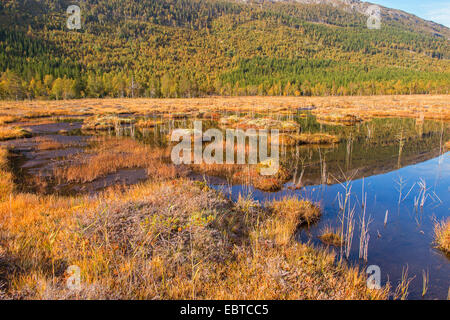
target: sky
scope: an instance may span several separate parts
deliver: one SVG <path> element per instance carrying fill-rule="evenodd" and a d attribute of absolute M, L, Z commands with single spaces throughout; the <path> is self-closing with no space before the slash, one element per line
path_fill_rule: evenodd
<path fill-rule="evenodd" d="M 444 25 L 450 28 L 450 0 L 365 0 L 365 1 L 381 5 L 390 8 L 399 9 L 415 15 L 424 19 L 433 21 Z"/>

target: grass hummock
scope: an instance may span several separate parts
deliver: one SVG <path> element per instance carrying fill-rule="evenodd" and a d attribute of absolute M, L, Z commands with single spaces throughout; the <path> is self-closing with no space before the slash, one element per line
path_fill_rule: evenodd
<path fill-rule="evenodd" d="M 294 197 L 284 197 L 284 199 L 272 201 L 265 205 L 273 212 L 274 216 L 271 220 L 271 232 L 268 232 L 275 238 L 278 243 L 285 244 L 291 240 L 299 226 L 304 225 L 309 225 L 319 220 L 321 213 L 320 208 L 311 202 Z"/>
<path fill-rule="evenodd" d="M 276 174 L 272 175 L 265 175 L 261 174 L 261 165 L 254 165 L 252 166 L 243 166 L 241 170 L 239 170 L 233 174 L 232 179 L 233 183 L 239 183 L 249 185 L 251 185 L 257 189 L 263 191 L 269 192 L 273 192 L 281 190 L 283 186 L 288 180 L 292 176 L 287 169 L 281 166 L 278 170 Z"/>
<path fill-rule="evenodd" d="M 0 127 L 0 141 L 10 140 L 15 139 L 28 137 L 32 136 L 30 132 L 22 128 L 18 127 Z"/>
<path fill-rule="evenodd" d="M 319 238 L 324 244 L 339 247 L 343 244 L 342 238 L 339 233 L 329 226 L 327 226 L 322 230 L 320 235 Z"/>
<path fill-rule="evenodd" d="M 435 241 L 436 247 L 448 255 L 450 255 L 450 218 L 447 218 L 447 219 L 440 222 L 436 222 L 434 227 Z"/>
<path fill-rule="evenodd" d="M 0 125 L 2 125 L 12 123 L 18 120 L 19 119 L 18 117 L 6 115 L 7 116 L 0 116 Z"/>

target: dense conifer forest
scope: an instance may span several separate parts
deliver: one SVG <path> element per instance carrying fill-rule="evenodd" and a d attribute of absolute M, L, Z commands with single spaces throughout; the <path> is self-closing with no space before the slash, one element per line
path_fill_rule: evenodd
<path fill-rule="evenodd" d="M 450 86 L 450 70 L 449 29 L 406 14 L 398 14 L 382 9 L 382 27 L 378 30 L 367 29 L 367 16 L 344 5 L 297 3 L 293 2 L 198 0 L 97 0 L 74 1 L 55 0 L 0 0 L 0 99 L 62 99 L 92 97 L 193 97 L 209 95 L 280 95 L 303 96 L 448 93 Z M 72 4 L 80 5 L 82 26 L 80 30 L 69 30 L 65 24 L 68 18 L 67 7 Z"/>

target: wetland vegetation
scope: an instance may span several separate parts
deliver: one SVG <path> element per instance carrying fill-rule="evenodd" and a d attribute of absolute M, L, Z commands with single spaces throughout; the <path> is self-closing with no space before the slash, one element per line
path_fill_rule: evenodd
<path fill-rule="evenodd" d="M 193 99 L 189 110 L 185 106 L 157 107 L 167 101 L 135 100 L 133 109 L 119 100 L 103 101 L 96 107 L 93 100 L 62 103 L 52 113 L 20 102 L 22 109 L 2 107 L 2 128 L 20 127 L 30 134 L 0 142 L 0 280 L 1 298 L 34 299 L 46 298 L 79 299 L 362 299 L 422 298 L 423 286 L 417 279 L 424 271 L 428 278 L 424 298 L 446 298 L 449 285 L 448 235 L 448 204 L 449 162 L 446 143 L 450 138 L 449 124 L 444 112 L 440 120 L 422 114 L 438 111 L 424 108 L 414 117 L 369 118 L 344 125 L 330 118 L 325 121 L 316 115 L 331 111 L 329 106 L 309 108 L 279 106 L 279 112 L 250 106 L 253 102 L 244 99 L 242 109 L 226 100 L 207 109 Z M 280 170 L 276 176 L 259 175 L 260 165 L 233 165 L 203 164 L 175 166 L 170 159 L 170 132 L 178 127 L 192 129 L 194 119 L 202 120 L 204 129 L 233 127 L 281 129 L 280 150 Z M 367 288 L 365 270 L 369 264 L 379 265 L 383 273 L 381 290 Z M 67 268 L 72 265 L 81 267 L 82 289 L 75 292 L 66 288 Z M 70 107 L 79 103 L 81 108 Z"/>

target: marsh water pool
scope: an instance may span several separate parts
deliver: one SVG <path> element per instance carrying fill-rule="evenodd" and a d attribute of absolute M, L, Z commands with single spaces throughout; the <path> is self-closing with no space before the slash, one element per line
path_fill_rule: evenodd
<path fill-rule="evenodd" d="M 444 254 L 433 246 L 434 223 L 449 216 L 450 152 L 436 158 L 389 172 L 370 176 L 352 181 L 352 200 L 356 206 L 356 227 L 349 259 L 350 263 L 364 267 L 371 265 L 380 266 L 383 284 L 389 281 L 394 288 L 402 277 L 403 272 L 408 271 L 408 278 L 412 280 L 409 289 L 409 299 L 446 299 L 450 284 L 450 259 Z M 218 190 L 229 192 L 235 200 L 242 194 L 249 194 L 256 200 L 263 202 L 275 199 L 281 199 L 287 195 L 297 195 L 320 203 L 323 213 L 319 222 L 307 228 L 301 228 L 297 235 L 297 241 L 310 242 L 317 246 L 324 246 L 319 237 L 322 230 L 326 227 L 333 227 L 339 230 L 341 213 L 337 198 L 338 193 L 346 193 L 341 184 L 323 185 L 312 185 L 299 190 L 284 189 L 274 193 L 262 192 L 250 186 L 235 185 L 230 188 L 217 183 L 213 186 Z M 368 261 L 359 258 L 360 218 L 362 214 L 361 203 L 363 184 L 365 193 L 367 193 L 366 214 L 371 221 L 369 228 L 370 239 L 368 249 Z M 429 197 L 423 208 L 415 209 L 414 198 L 419 193 L 417 183 L 422 178 L 429 187 L 429 191 L 435 198 Z M 413 187 L 412 192 L 398 204 L 399 193 L 397 182 L 401 178 L 405 179 L 405 194 Z M 429 275 L 429 284 L 426 295 L 422 298 L 423 280 L 423 271 Z M 387 224 L 383 224 L 388 210 Z M 338 252 L 339 248 L 330 248 Z"/>
<path fill-rule="evenodd" d="M 296 171 L 304 181 L 300 190 L 291 187 L 293 183 L 287 183 L 283 189 L 273 193 L 263 192 L 250 186 L 235 185 L 224 189 L 223 185 L 215 183 L 215 187 L 228 192 L 235 200 L 239 195 L 246 194 L 263 203 L 270 200 L 281 199 L 287 195 L 303 197 L 319 203 L 324 213 L 319 222 L 307 228 L 301 228 L 296 236 L 298 241 L 312 243 L 317 246 L 325 246 L 318 237 L 327 226 L 338 230 L 341 226 L 341 210 L 338 199 L 339 195 L 345 196 L 347 180 L 351 180 L 347 186 L 351 191 L 350 200 L 355 209 L 355 230 L 348 260 L 353 264 L 363 267 L 375 264 L 381 268 L 382 283 L 390 282 L 394 288 L 404 276 L 411 280 L 409 287 L 409 299 L 445 299 L 449 295 L 450 285 L 450 258 L 434 247 L 434 223 L 450 216 L 450 153 L 443 150 L 441 141 L 448 132 L 448 128 L 439 130 L 438 123 L 435 131 L 422 132 L 421 124 L 412 129 L 414 120 L 377 119 L 378 125 L 386 124 L 385 129 L 398 132 L 393 136 L 398 138 L 403 124 L 409 124 L 412 131 L 416 130 L 418 136 L 409 138 L 403 147 L 403 154 L 399 154 L 400 140 L 389 144 L 389 134 L 383 131 L 375 144 L 368 143 L 364 136 L 354 140 L 349 137 L 345 142 L 334 148 L 322 150 L 318 147 L 309 147 L 302 152 L 308 156 Z M 371 221 L 368 228 L 369 240 L 367 262 L 359 258 L 359 244 L 364 202 L 366 209 L 366 221 Z M 426 189 L 424 206 L 416 205 L 420 195 L 422 183 Z M 425 273 L 428 278 L 427 292 L 423 295 L 423 279 Z M 396 121 L 401 124 L 394 130 Z M 338 248 L 330 248 L 338 252 Z"/>
<path fill-rule="evenodd" d="M 269 200 L 292 196 L 306 198 L 320 204 L 323 212 L 320 221 L 313 225 L 299 229 L 296 237 L 298 241 L 309 242 L 316 246 L 328 246 L 320 241 L 319 236 L 325 227 L 340 228 L 341 209 L 339 199 L 351 188 L 349 199 L 354 211 L 354 232 L 348 258 L 349 263 L 363 267 L 376 264 L 381 270 L 382 284 L 389 282 L 394 289 L 404 275 L 411 279 L 408 299 L 445 299 L 449 295 L 450 281 L 450 261 L 448 256 L 436 249 L 433 240 L 435 222 L 449 217 L 450 195 L 450 154 L 443 145 L 450 139 L 450 123 L 417 119 L 377 118 L 348 126 L 335 123 L 321 123 L 306 110 L 300 110 L 295 114 L 275 116 L 279 118 L 297 122 L 301 132 L 331 134 L 339 137 L 340 143 L 325 145 L 280 145 L 281 164 L 292 172 L 292 179 L 276 192 L 264 192 L 250 185 L 237 184 L 220 175 L 215 177 L 198 174 L 190 176 L 195 179 L 204 179 L 214 188 L 223 192 L 235 200 L 240 196 L 247 196 L 263 203 Z M 96 192 L 114 184 L 130 185 L 148 179 L 145 168 L 124 169 L 84 185 L 61 184 L 50 180 L 44 188 L 33 185 L 34 178 L 50 177 L 55 167 L 62 166 L 74 154 L 82 153 L 90 137 L 100 133 L 81 130 L 81 122 L 76 119 L 72 122 L 58 121 L 41 125 L 25 125 L 33 134 L 32 138 L 14 140 L 2 143 L 12 147 L 16 155 L 12 161 L 17 181 L 24 191 L 51 193 Z M 143 117 L 155 121 L 155 125 L 144 129 L 136 127 L 131 122 L 101 133 L 122 137 L 131 137 L 145 144 L 170 148 L 167 136 L 173 128 L 192 128 L 192 118 L 169 119 L 156 115 L 126 115 L 127 119 Z M 369 238 L 367 261 L 359 258 L 359 241 L 364 209 Z M 63 147 L 53 150 L 36 150 L 35 138 L 44 136 L 60 142 Z M 218 118 L 203 119 L 204 129 L 220 127 Z M 426 294 L 423 295 L 423 274 L 429 279 Z M 339 253 L 340 249 L 330 245 L 329 249 Z M 255 115 L 250 117 L 263 117 L 268 115 Z M 246 116 L 240 113 L 236 117 Z"/>

